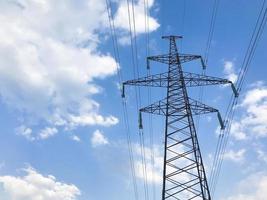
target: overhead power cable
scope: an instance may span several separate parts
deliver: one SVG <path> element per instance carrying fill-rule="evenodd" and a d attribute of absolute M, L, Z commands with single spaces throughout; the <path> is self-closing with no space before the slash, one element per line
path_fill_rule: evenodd
<path fill-rule="evenodd" d="M 149 127 L 148 125 L 149 131 L 149 138 L 150 146 L 149 144 L 150 152 L 151 171 L 152 179 L 152 199 L 155 200 L 156 200 L 156 196 L 155 179 L 155 175 L 154 173 L 155 169 L 155 165 L 154 146 L 154 140 L 153 121 L 152 114 L 149 114 Z M 146 57 L 148 57 L 150 53 L 150 30 L 149 21 L 150 15 L 149 8 L 147 0 L 144 0 L 144 8 L 145 24 L 146 42 Z M 152 103 L 151 96 L 151 88 L 148 88 L 148 104 L 150 104 Z M 147 76 L 150 76 L 150 69 L 148 65 L 147 68 Z"/>
<path fill-rule="evenodd" d="M 218 11 L 220 0 L 215 0 L 213 5 L 212 12 L 211 21 L 210 21 L 208 37 L 207 39 L 205 51 L 204 58 L 205 67 L 202 70 L 202 75 L 206 75 L 206 67 L 208 64 L 209 54 L 214 33 L 215 25 Z M 204 86 L 200 87 L 198 100 L 201 102 L 202 102 L 204 94 Z M 196 128 L 198 131 L 200 120 L 200 116 L 197 116 L 196 121 Z"/>
<path fill-rule="evenodd" d="M 186 10 L 186 0 L 183 0 L 183 5 L 182 18 L 181 31 L 181 35 L 184 35 L 185 24 Z M 181 40 L 181 49 L 182 51 L 183 44 L 183 40 Z"/>
<path fill-rule="evenodd" d="M 131 137 L 129 123 L 128 115 L 128 111 L 126 106 L 126 102 L 122 97 L 122 104 L 123 116 L 123 120 L 125 127 L 126 137 L 128 149 L 131 172 L 131 173 L 135 198 L 135 200 L 139 199 L 138 193 L 137 182 L 136 183 L 135 164 L 133 154 L 132 140 Z M 114 20 L 111 9 L 111 4 L 110 0 L 106 0 L 106 7 L 108 15 L 109 22 L 110 28 L 110 34 L 112 39 L 114 56 L 116 61 L 117 74 L 118 80 L 120 85 L 122 85 L 122 80 L 123 80 L 121 72 L 119 67 L 121 62 L 120 59 L 118 44 Z"/>
<path fill-rule="evenodd" d="M 134 78 L 139 78 L 139 74 L 138 57 L 137 48 L 138 50 L 136 39 L 136 28 L 135 17 L 134 0 L 131 0 L 131 7 L 129 0 L 127 0 L 127 6 L 128 18 L 129 28 L 131 43 L 131 49 L 133 66 Z M 149 196 L 147 180 L 147 174 L 146 159 L 144 149 L 145 145 L 144 143 L 143 134 L 139 128 L 139 137 L 141 137 L 140 142 L 142 161 L 142 167 L 144 179 L 145 200 L 149 200 Z M 136 88 L 135 89 L 135 93 L 136 99 L 135 97 L 136 103 L 136 108 L 138 114 L 141 103 L 140 92 L 140 88 L 138 87 Z"/>
<path fill-rule="evenodd" d="M 206 47 L 204 58 L 204 62 L 207 64 L 208 63 L 209 53 L 211 46 L 211 44 L 213 37 L 215 24 L 217 16 L 219 4 L 220 2 L 220 0 L 215 0 L 213 5 L 212 14 L 212 19 L 211 17 L 209 32 L 207 41 L 206 46 Z"/>
<path fill-rule="evenodd" d="M 237 91 L 240 93 L 242 89 L 248 70 L 255 53 L 258 44 L 263 32 L 266 25 L 267 17 L 267 13 L 266 0 L 264 0 L 254 28 L 253 33 L 250 40 L 239 74 L 237 82 Z M 220 138 L 218 141 L 218 149 L 212 169 L 213 174 L 211 184 L 212 182 L 212 194 L 213 196 L 217 185 L 221 169 L 226 148 L 228 142 L 229 136 L 231 130 L 231 126 L 233 119 L 235 111 L 235 108 L 238 102 L 238 98 L 232 98 L 230 105 L 227 110 L 225 121 L 227 123 L 227 127 L 225 130 L 220 133 Z"/>

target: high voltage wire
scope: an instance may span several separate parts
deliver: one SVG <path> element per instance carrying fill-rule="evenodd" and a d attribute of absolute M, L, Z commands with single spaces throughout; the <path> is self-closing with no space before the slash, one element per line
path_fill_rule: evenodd
<path fill-rule="evenodd" d="M 164 4 L 165 0 L 161 0 L 161 8 L 162 6 L 161 11 L 161 16 L 160 14 L 161 20 L 161 25 L 162 23 L 161 28 L 161 34 L 162 36 L 166 33 L 164 31 L 165 25 L 165 20 L 164 22 L 165 15 L 164 17 L 165 13 L 165 12 L 164 8 L 165 10 Z"/>
<path fill-rule="evenodd" d="M 155 169 L 154 148 L 154 137 L 152 121 L 152 114 L 149 114 L 149 129 L 150 147 L 150 157 L 152 169 L 151 168 L 152 182 L 152 199 L 156 199 L 155 179 L 154 173 Z M 150 38 L 149 31 L 150 33 L 149 20 L 150 14 L 147 0 L 144 0 L 144 9 L 145 23 L 146 41 L 146 57 L 148 57 L 150 53 Z M 148 102 L 150 105 L 151 101 L 151 88 L 148 88 Z M 147 76 L 151 75 L 150 74 L 150 69 L 148 65 L 147 67 Z"/>
<path fill-rule="evenodd" d="M 137 51 L 136 32 L 135 18 L 134 1 L 132 0 L 131 3 L 131 11 L 130 12 L 130 5 L 129 0 L 127 0 L 127 1 L 128 21 L 129 25 L 131 44 L 131 48 L 134 73 L 134 78 L 136 78 L 136 72 L 137 74 L 137 78 L 139 78 L 139 71 L 138 60 L 137 55 L 138 57 Z M 147 181 L 147 175 L 146 160 L 146 156 L 144 150 L 144 139 L 141 137 L 144 137 L 143 134 L 140 129 L 139 129 L 140 145 L 141 149 L 142 165 L 144 179 L 144 183 L 145 199 L 148 200 L 149 200 L 148 186 Z M 138 92 L 136 88 L 135 89 L 136 98 L 137 112 L 138 114 L 138 108 L 140 108 L 140 104 L 141 100 L 140 95 L 140 89 L 138 86 Z M 132 11 L 132 20 L 131 17 L 131 12 Z M 133 30 L 132 27 L 132 21 L 133 23 Z"/>
<path fill-rule="evenodd" d="M 133 153 L 132 144 L 132 140 L 131 138 L 129 125 L 128 112 L 126 105 L 126 101 L 123 99 L 122 98 L 123 118 L 123 119 L 126 131 L 126 135 L 128 150 L 130 163 L 132 179 L 133 179 L 133 186 L 135 197 L 136 200 L 138 200 L 138 192 L 136 180 L 135 167 Z M 106 0 L 106 7 L 108 15 L 109 23 L 110 27 L 111 35 L 113 46 L 114 56 L 116 60 L 117 71 L 118 81 L 119 79 L 119 84 L 122 85 L 122 80 L 123 80 L 121 72 L 119 67 L 120 63 L 120 57 L 118 48 L 118 44 L 115 26 L 114 23 L 114 19 L 111 10 L 111 4 L 110 0 Z"/>
<path fill-rule="evenodd" d="M 264 28 L 266 24 L 267 16 L 267 9 L 266 7 L 260 24 L 259 25 L 258 30 L 255 36 L 253 43 L 251 47 L 250 54 L 249 52 L 248 58 L 244 67 L 244 69 L 240 80 L 240 84 L 238 86 L 238 91 L 240 92 L 246 76 L 248 69 L 249 66 L 254 56 L 257 45 L 263 32 Z M 216 185 L 218 181 L 219 174 L 222 164 L 222 162 L 226 147 L 228 139 L 231 126 L 231 123 L 229 128 L 225 143 L 224 144 L 224 150 L 221 154 L 222 159 L 220 160 L 219 167 L 215 184 L 214 189 L 215 190 Z M 234 106 L 237 105 L 237 99 L 234 105 Z M 234 113 L 235 109 L 231 117 L 233 118 Z M 264 2 L 263 6 L 265 4 L 265 0 Z M 263 13 L 262 11 L 261 14 Z M 232 123 L 232 118 L 231 121 Z M 263 12 L 263 9 L 262 10 Z M 258 23 L 257 24 L 258 26 Z"/>
<path fill-rule="evenodd" d="M 209 28 L 209 32 L 206 44 L 205 52 L 204 57 L 204 61 L 206 67 L 208 64 L 209 54 L 211 46 L 211 42 L 213 38 L 215 26 L 218 10 L 220 0 L 215 0 L 213 6 L 212 10 L 212 14 Z M 204 94 L 204 86 L 200 87 L 198 100 L 201 102 L 202 102 Z M 197 131 L 199 129 L 200 117 L 201 116 L 197 116 L 196 123 L 196 127 Z M 202 75 L 206 75 L 206 68 L 205 66 L 202 70 Z"/>
<path fill-rule="evenodd" d="M 218 152 L 219 155 L 217 157 L 217 162 L 214 164 L 217 164 L 219 169 L 216 172 L 213 179 L 213 185 L 217 185 L 216 184 L 218 180 L 219 173 L 222 163 L 223 158 L 227 143 L 229 135 L 231 123 L 232 123 L 232 120 L 234 113 L 233 107 L 237 104 L 237 100 L 234 100 L 231 107 L 232 107 L 229 112 L 230 117 L 228 119 L 229 123 L 228 128 L 225 132 L 226 132 L 226 136 L 221 139 L 222 140 L 224 139 L 223 144 L 220 143 L 219 149 L 223 149 Z M 259 18 L 258 18 L 254 31 L 253 35 L 251 38 L 249 46 L 244 60 L 242 66 L 239 77 L 239 81 L 237 82 L 243 82 L 245 77 L 245 74 L 247 74 L 242 72 L 242 71 L 246 71 L 248 70 L 244 70 L 249 66 L 244 64 L 247 62 L 248 64 L 251 60 L 253 56 L 255 49 L 253 46 L 255 47 L 255 45 L 252 45 L 252 41 L 254 37 L 256 32 L 256 28 L 258 27 L 259 19 Z M 238 84 L 238 90 L 240 93 L 242 86 L 241 84 Z M 258 40 L 256 36 L 254 43 L 253 41 L 253 44 L 257 44 Z M 260 18 L 261 14 L 262 16 L 263 6 L 259 16 Z M 259 30 L 258 33 L 260 33 L 262 29 L 261 28 L 257 29 Z M 253 50 L 249 53 L 250 49 Z M 263 20 L 261 24 L 265 21 Z M 252 56 L 248 56 L 248 55 L 252 55 Z M 243 75 L 243 76 L 240 75 L 244 74 Z M 216 188 L 212 189 L 215 190 L 215 189 Z"/>
<path fill-rule="evenodd" d="M 240 80 L 238 89 L 241 91 L 244 82 L 244 78 L 248 70 L 248 68 L 254 55 L 257 45 L 265 27 L 267 18 L 266 14 L 267 12 L 267 8 L 264 9 L 266 2 L 266 0 L 264 0 L 260 13 L 259 17 L 258 17 L 257 21 L 251 41 L 254 37 L 254 39 L 253 43 L 248 54 L 249 55 L 244 58 L 247 58 L 245 62 L 244 60 L 243 66 L 244 64 L 244 70 L 240 72 L 243 74 L 241 76 L 241 80 Z M 255 36 L 255 31 L 258 26 L 258 30 L 256 34 Z M 263 14 L 262 20 L 260 22 L 260 19 Z"/>
<path fill-rule="evenodd" d="M 181 31 L 181 35 L 185 34 L 184 33 L 185 22 L 186 10 L 186 0 L 183 0 L 183 5 L 182 18 Z M 182 51 L 183 40 L 181 40 L 181 49 Z"/>
<path fill-rule="evenodd" d="M 207 64 L 208 63 L 209 53 L 211 46 L 212 39 L 213 37 L 215 24 L 217 16 L 219 4 L 220 2 L 220 0 L 215 0 L 214 3 L 212 12 L 212 16 L 210 24 L 209 35 L 208 33 L 208 38 L 207 42 L 206 47 L 204 58 L 204 62 Z"/>
<path fill-rule="evenodd" d="M 250 63 L 256 48 L 256 46 L 255 46 L 258 42 L 260 34 L 263 30 L 264 20 L 266 24 L 266 11 L 265 9 L 265 14 L 263 18 L 262 19 L 260 27 L 259 25 L 260 19 L 262 15 L 265 2 L 264 3 L 260 13 L 255 27 L 245 56 L 241 69 L 238 81 L 238 87 L 237 87 L 239 92 L 241 91 L 242 85 L 241 83 L 243 83 L 247 70 L 248 66 L 249 66 L 248 64 Z M 237 104 L 237 100 L 233 101 L 230 107 L 230 112 L 228 108 L 228 114 L 226 115 L 232 115 L 232 111 L 231 113 L 232 107 L 233 107 Z M 222 147 L 223 150 L 225 151 L 224 145 L 225 146 L 226 146 L 227 140 L 228 138 L 226 137 L 224 144 Z M 217 156 L 219 157 L 218 159 L 220 158 L 219 156 L 224 156 L 223 155 L 221 152 L 222 155 Z M 227 130 L 226 133 L 227 133 L 231 130 Z M 221 159 L 219 163 L 223 162 L 221 160 Z M 231 121 L 231 117 L 230 120 L 227 121 Z M 220 166 L 221 164 L 217 164 Z M 257 29 L 258 27 L 258 31 Z"/>
<path fill-rule="evenodd" d="M 248 71 L 249 66 L 254 56 L 257 45 L 264 30 L 266 24 L 267 18 L 267 9 L 265 5 L 266 4 L 266 0 L 264 0 L 255 26 L 243 61 L 242 64 L 241 69 L 239 73 L 237 84 L 237 89 L 239 93 L 241 92 L 244 81 Z M 225 121 L 227 121 L 228 125 L 226 130 L 221 132 L 220 136 L 220 140 L 219 140 L 217 145 L 218 150 L 217 151 L 216 160 L 212 169 L 213 174 L 212 181 L 212 195 L 213 197 L 215 191 L 223 161 L 224 156 L 228 140 L 235 111 L 235 107 L 238 103 L 238 99 L 236 98 L 232 98 L 232 102 L 231 102 L 229 107 L 228 108 Z"/>

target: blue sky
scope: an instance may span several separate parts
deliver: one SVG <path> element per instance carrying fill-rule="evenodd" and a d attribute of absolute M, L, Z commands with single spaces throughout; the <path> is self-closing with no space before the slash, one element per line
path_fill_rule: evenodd
<path fill-rule="evenodd" d="M 125 129 L 123 121 L 121 99 L 116 72 L 116 61 L 114 57 L 105 0 L 61 0 L 57 1 L 47 0 L 1 0 L 0 5 L 0 137 L 0 200 L 53 200 L 57 199 L 72 200 L 100 200 L 104 199 L 117 200 L 124 199 L 135 200 L 134 195 Z M 267 51 L 265 47 L 267 36 L 265 31 L 262 36 L 251 64 L 239 101 L 229 140 L 221 173 L 214 199 L 225 200 L 263 200 L 267 195 L 267 149 L 266 145 L 267 131 L 267 92 L 266 73 Z M 150 54 L 155 55 L 168 52 L 168 43 L 161 39 L 161 35 L 184 35 L 183 41 L 177 42 L 180 52 L 204 55 L 209 31 L 213 0 L 202 1 L 184 0 L 148 0 L 150 33 Z M 220 1 L 208 61 L 207 74 L 234 80 L 242 63 L 256 20 L 262 4 L 262 0 L 248 1 Z M 132 63 L 126 0 L 112 0 L 112 12 L 118 37 L 120 57 L 120 69 L 124 80 L 134 79 Z M 160 199 L 161 185 L 162 147 L 164 126 L 161 118 L 153 117 L 155 164 L 153 174 L 151 164 L 149 146 L 148 115 L 144 115 L 144 132 L 147 160 L 149 195 L 151 200 L 153 184 L 156 190 L 156 199 Z M 144 178 L 141 168 L 141 156 L 139 142 L 136 106 L 134 89 L 126 87 L 126 95 L 139 199 L 144 199 Z M 201 116 L 198 132 L 203 158 L 209 176 L 217 138 L 218 121 L 215 115 Z M 145 63 L 146 51 L 145 17 L 142 0 L 135 0 L 134 4 L 136 13 L 137 50 L 140 75 L 144 77 L 147 73 Z M 229 87 L 213 86 L 205 88 L 203 102 L 219 109 L 223 115 L 232 92 Z M 201 66 L 197 61 L 189 65 L 184 65 L 184 70 L 201 73 Z M 152 89 L 152 102 L 162 98 L 165 93 L 164 89 Z M 167 67 L 152 63 L 150 73 L 165 72 Z M 141 89 L 141 106 L 148 106 L 147 89 Z M 197 98 L 199 90 L 195 88 L 189 90 L 190 96 Z M 248 188 L 247 182 L 252 183 Z"/>

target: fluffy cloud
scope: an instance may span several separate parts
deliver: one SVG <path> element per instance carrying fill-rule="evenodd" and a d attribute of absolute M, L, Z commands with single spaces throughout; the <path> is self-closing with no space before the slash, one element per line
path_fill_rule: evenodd
<path fill-rule="evenodd" d="M 16 133 L 19 135 L 23 136 L 27 139 L 31 141 L 35 140 L 35 138 L 32 133 L 32 129 L 25 126 L 26 125 L 21 125 L 20 127 L 16 128 Z"/>
<path fill-rule="evenodd" d="M 51 137 L 59 132 L 58 131 L 56 128 L 54 128 L 46 127 L 45 129 L 41 130 L 41 133 L 40 131 L 39 135 L 41 139 L 45 139 Z"/>
<path fill-rule="evenodd" d="M 261 84 L 259 85 L 257 84 L 249 90 L 246 93 L 240 105 L 239 104 L 239 108 L 241 108 L 243 112 L 241 118 L 233 122 L 233 125 L 231 129 L 231 133 L 234 138 L 238 140 L 243 140 L 251 138 L 260 138 L 267 137 L 267 127 L 266 123 L 267 119 L 267 88 L 266 86 Z"/>
<path fill-rule="evenodd" d="M 224 72 L 226 76 L 226 78 L 233 82 L 236 82 L 238 77 L 236 73 L 235 72 L 234 66 L 234 62 L 230 61 L 224 61 Z"/>
<path fill-rule="evenodd" d="M 104 136 L 102 132 L 98 130 L 96 130 L 93 134 L 91 139 L 91 143 L 93 147 L 102 146 L 100 145 L 105 145 L 109 144 L 109 143 L 108 139 Z"/>
<path fill-rule="evenodd" d="M 224 157 L 226 160 L 230 160 L 236 162 L 240 162 L 244 161 L 245 157 L 246 150 L 245 149 L 241 149 L 237 151 L 231 150 L 230 150 L 226 152 L 225 151 Z"/>
<path fill-rule="evenodd" d="M 238 188 L 234 190 L 234 195 L 227 198 L 224 199 L 231 200 L 265 200 L 267 195 L 267 189 L 266 191 L 267 185 L 267 177 L 266 173 L 260 172 L 255 174 L 254 174 L 246 178 L 239 183 Z"/>
<path fill-rule="evenodd" d="M 135 28 L 137 36 L 138 35 L 146 32 L 145 19 L 146 19 L 149 24 L 149 31 L 154 31 L 158 29 L 160 25 L 158 24 L 157 20 L 152 17 L 147 15 L 147 13 L 145 13 L 144 6 L 145 1 L 141 0 L 136 0 L 132 7 L 131 1 L 129 1 L 129 9 L 131 26 L 132 32 L 134 29 L 134 22 L 135 24 Z M 119 4 L 118 9 L 115 15 L 114 20 L 115 26 L 123 32 L 119 32 L 120 36 L 119 38 L 119 42 L 124 45 L 126 44 L 130 44 L 130 40 L 129 33 L 128 33 L 123 30 L 129 30 L 130 28 L 129 24 L 128 9 L 127 1 L 122 1 L 120 5 Z M 148 9 L 151 9 L 154 4 L 154 0 L 147 0 L 147 5 Z M 133 19 L 133 9 L 134 11 L 135 21 Z"/>
<path fill-rule="evenodd" d="M 144 2 L 146 2 L 142 0 L 138 0 L 133 6 L 135 18 L 135 24 L 136 32 L 137 34 L 144 33 L 145 33 L 146 30 L 145 25 L 145 21 L 146 16 L 149 24 L 149 30 L 151 31 L 155 31 L 159 26 L 158 22 L 153 18 L 151 16 L 147 17 L 144 8 Z M 129 29 L 129 25 L 128 10 L 127 1 L 123 1 L 118 7 L 118 11 L 115 15 L 115 23 L 117 27 L 128 30 Z M 148 10 L 149 8 L 150 10 L 154 3 L 154 0 L 148 0 L 147 2 Z M 133 15 L 132 9 L 132 5 L 130 2 L 130 13 L 131 23 L 133 24 L 134 22 L 132 17 Z"/>
<path fill-rule="evenodd" d="M 0 31 L 0 94 L 3 102 L 15 110 L 20 112 L 27 127 L 37 123 L 41 120 L 44 125 L 43 130 L 39 131 L 33 132 L 31 128 L 24 128 L 24 131 L 19 131 L 27 138 L 32 140 L 36 137 L 41 139 L 45 139 L 57 133 L 57 127 L 63 127 L 67 129 L 75 128 L 79 126 L 96 125 L 110 126 L 118 123 L 118 119 L 112 115 L 108 116 L 102 116 L 99 112 L 100 105 L 91 98 L 95 94 L 101 92 L 101 88 L 94 83 L 94 79 L 102 79 L 115 73 L 116 69 L 116 62 L 110 55 L 101 53 L 97 49 L 98 45 L 98 35 L 94 34 L 95 31 L 105 29 L 107 25 L 107 20 L 106 9 L 104 1 L 97 1 L 93 0 L 76 3 L 71 1 L 35 1 L 31 0 L 21 1 L 1 1 L 0 6 L 0 20 L 2 27 Z M 39 136 L 32 136 L 38 134 Z"/>
<path fill-rule="evenodd" d="M 109 29 L 105 0 L 70 1 L 60 0 L 56 1 L 15 0 L 13 1 L 0 1 L 0 21 L 1 25 L 0 36 L 0 100 L 19 113 L 25 125 L 20 132 L 30 141 L 37 137 L 45 139 L 57 132 L 53 131 L 49 134 L 39 133 L 31 128 L 26 128 L 37 124 L 41 121 L 45 128 L 50 126 L 54 130 L 59 128 L 72 129 L 81 126 L 99 125 L 104 126 L 111 126 L 118 123 L 118 119 L 111 115 L 103 117 L 100 113 L 100 104 L 93 99 L 93 95 L 102 92 L 102 88 L 95 84 L 95 79 L 103 79 L 114 74 L 116 70 L 116 62 L 110 55 L 99 51 L 100 41 L 99 36 L 108 33 Z M 122 20 L 126 20 L 128 16 L 124 9 L 125 2 L 119 1 L 114 3 L 117 28 L 124 32 L 128 31 L 129 27 Z M 142 26 L 144 14 L 141 8 L 141 0 L 135 6 L 136 12 L 137 32 L 141 34 L 145 31 Z M 149 18 L 151 30 L 155 30 L 158 26 L 155 19 Z M 150 9 L 154 2 L 148 0 Z"/>
<path fill-rule="evenodd" d="M 243 132 L 242 128 L 242 124 L 241 124 L 238 122 L 234 121 L 233 123 L 232 121 L 231 130 L 231 135 L 237 140 L 243 140 L 247 139 L 247 136 L 245 132 Z"/>
<path fill-rule="evenodd" d="M 150 183 L 162 184 L 162 171 L 163 161 L 163 157 L 161 153 L 160 148 L 159 146 L 155 146 L 154 149 L 154 165 L 153 167 L 153 162 L 151 156 L 151 152 L 150 148 L 146 147 L 144 147 L 144 152 L 146 156 L 146 169 L 147 173 L 146 177 L 143 170 L 142 155 L 142 150 L 140 146 L 140 145 L 135 144 L 137 145 L 134 145 L 134 152 L 137 159 L 135 161 L 135 171 L 136 175 L 138 178 L 143 180 L 147 178 L 147 182 Z"/>
<path fill-rule="evenodd" d="M 257 154 L 257 158 L 261 161 L 265 162 L 267 165 L 267 153 L 260 149 L 259 148 L 256 152 Z"/>
<path fill-rule="evenodd" d="M 46 139 L 53 136 L 58 133 L 58 129 L 54 127 L 46 127 L 42 129 L 37 133 L 39 134 L 33 134 L 33 133 L 32 129 L 25 126 L 26 125 L 22 125 L 18 127 L 17 127 L 15 131 L 16 131 L 17 135 L 19 135 L 23 136 L 27 139 L 31 141 L 40 140 Z"/>
<path fill-rule="evenodd" d="M 39 173 L 35 169 L 29 168 L 25 169 L 26 175 L 21 177 L 9 176 L 0 176 L 0 182 L 3 188 L 3 191 L 6 193 L 10 200 L 24 200 L 28 199 L 35 200 L 56 200 L 60 199 L 67 200 L 76 200 L 79 195 L 81 194 L 79 189 L 75 185 L 71 184 L 67 184 L 62 182 L 57 181 L 55 177 L 51 175 L 45 176 Z"/>
<path fill-rule="evenodd" d="M 72 140 L 77 142 L 81 142 L 81 139 L 76 135 L 75 135 L 71 136 L 71 138 Z"/>

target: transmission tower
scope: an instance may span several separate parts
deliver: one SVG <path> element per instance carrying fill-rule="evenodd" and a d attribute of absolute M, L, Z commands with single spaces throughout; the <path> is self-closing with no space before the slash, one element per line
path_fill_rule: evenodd
<path fill-rule="evenodd" d="M 216 112 L 222 129 L 224 129 L 224 123 L 218 110 L 202 103 L 189 97 L 187 91 L 187 87 L 224 84 L 231 84 L 234 93 L 237 97 L 237 92 L 232 82 L 226 79 L 219 78 L 187 72 L 183 72 L 182 63 L 188 62 L 199 58 L 204 69 L 205 67 L 202 57 L 198 55 L 182 54 L 179 53 L 176 45 L 176 39 L 183 38 L 180 36 L 164 36 L 161 38 L 169 40 L 169 53 L 161 55 L 147 57 L 147 68 L 150 68 L 150 61 L 156 61 L 168 65 L 168 72 L 157 74 L 124 82 L 122 96 L 125 97 L 125 85 L 160 87 L 167 88 L 167 97 L 148 106 L 140 109 L 139 117 L 139 128 L 142 128 L 142 118 L 141 113 L 143 112 L 165 116 L 164 152 L 163 177 L 162 200 L 169 199 L 185 200 L 198 199 L 209 200 L 211 199 L 205 171 L 193 118 L 193 115 L 197 115 Z"/>

